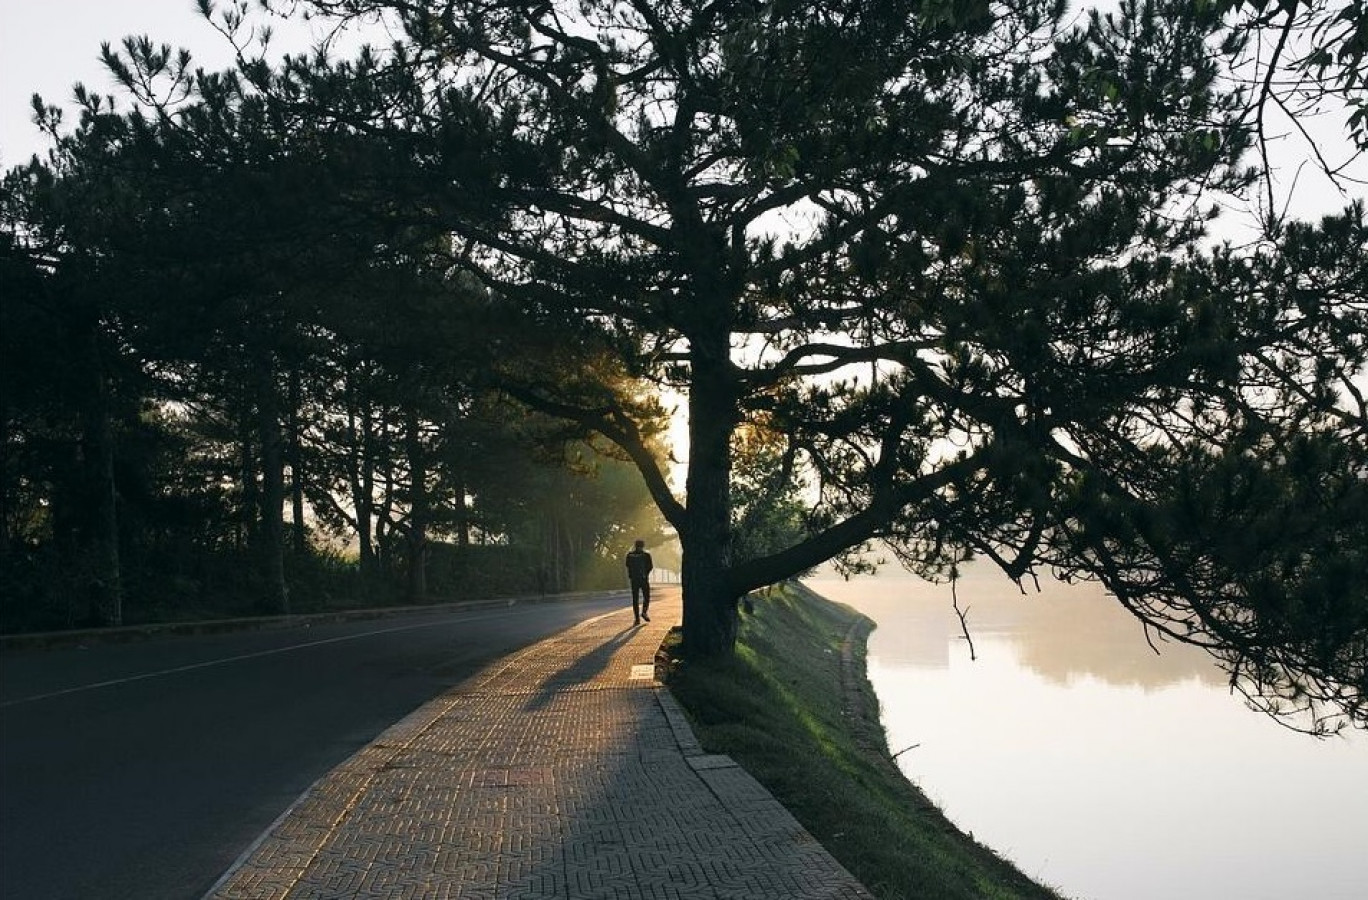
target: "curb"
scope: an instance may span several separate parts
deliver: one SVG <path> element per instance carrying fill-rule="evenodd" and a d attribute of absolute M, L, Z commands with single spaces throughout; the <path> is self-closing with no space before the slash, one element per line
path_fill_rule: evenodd
<path fill-rule="evenodd" d="M 493 598 L 401 607 L 382 607 L 293 615 L 156 623 L 141 625 L 0 635 L 0 651 L 35 650 L 108 643 L 125 643 L 167 636 L 202 635 L 257 630 L 281 630 L 323 623 L 376 619 L 435 612 L 503 608 L 524 605 L 608 597 L 622 592 L 611 590 Z"/>

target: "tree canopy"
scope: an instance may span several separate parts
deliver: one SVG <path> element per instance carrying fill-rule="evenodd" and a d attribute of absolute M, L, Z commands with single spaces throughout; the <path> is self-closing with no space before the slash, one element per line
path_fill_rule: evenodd
<path fill-rule="evenodd" d="M 480 338 L 452 353 L 506 397 L 607 440 L 633 465 L 682 545 L 685 647 L 699 657 L 731 650 L 740 596 L 881 541 L 915 572 L 943 578 L 968 556 L 988 556 L 1019 582 L 1041 574 L 1101 579 L 1153 634 L 1207 646 L 1243 691 L 1275 711 L 1310 708 L 1321 726 L 1366 719 L 1368 596 L 1362 556 L 1368 441 L 1363 393 L 1368 228 L 1361 203 L 1323 221 L 1278 228 L 1256 249 L 1213 248 L 1208 231 L 1217 197 L 1239 196 L 1257 182 L 1257 96 L 1229 77 L 1258 22 L 1235 19 L 1244 4 L 1125 0 L 1113 11 L 1071 15 L 1062 2 L 961 0 L 722 2 L 718 0 L 298 0 L 288 8 L 388 23 L 396 42 L 340 61 L 319 53 L 274 66 L 244 57 L 237 76 L 319 168 L 345 174 L 315 190 L 367 224 L 371 255 L 415 278 L 420 246 L 437 285 L 478 298 Z M 658 444 L 662 404 L 650 388 L 684 397 L 689 441 L 683 488 L 672 484 Z M 1341 55 L 1309 58 L 1301 71 L 1355 89 L 1360 19 L 1320 5 L 1316 15 L 1344 25 Z M 192 127 L 184 112 L 161 108 L 168 129 Z"/>
<path fill-rule="evenodd" d="M 626 368 L 687 396 L 690 457 L 682 496 L 640 446 L 630 410 L 608 398 L 568 395 L 543 382 L 522 387 L 525 401 L 604 433 L 636 461 L 684 546 L 685 643 L 703 655 L 729 648 L 740 594 L 879 539 L 922 573 L 943 573 L 968 553 L 990 556 L 1017 579 L 1041 569 L 1102 579 L 1153 629 L 1208 646 L 1254 694 L 1327 699 L 1313 684 L 1363 686 L 1364 594 L 1357 582 L 1330 600 L 1303 569 L 1325 543 L 1349 548 L 1363 458 L 1362 409 L 1344 403 L 1362 366 L 1363 210 L 1305 229 L 1264 255 L 1201 252 L 1210 195 L 1249 187 L 1250 97 L 1225 79 L 1233 60 L 1212 49 L 1231 26 L 1218 5 L 1135 2 L 1070 23 L 1061 3 L 409 3 L 342 0 L 308 4 L 330 14 L 391 16 L 405 37 L 389 51 L 330 67 L 300 60 L 266 88 L 301 100 L 333 126 L 381 136 L 404 155 L 406 181 L 424 186 L 413 213 L 449 233 L 461 263 L 528 320 L 585 323 L 580 343 L 614 351 Z M 737 436 L 763 430 L 786 471 L 804 476 L 803 528 L 757 555 L 736 538 L 732 479 Z M 1235 478 L 1258 486 L 1261 509 L 1310 505 L 1306 528 L 1271 560 L 1255 538 L 1235 547 L 1209 538 L 1254 511 L 1207 498 Z M 1311 593 L 1335 607 L 1330 615 L 1307 612 Z M 1318 241 L 1335 252 L 1300 259 Z M 472 202 L 500 217 L 470 216 Z M 1331 619 L 1343 630 L 1310 634 Z"/>
<path fill-rule="evenodd" d="M 358 141 L 313 130 L 236 73 L 197 73 L 149 40 L 130 40 L 111 62 L 135 89 L 129 109 L 84 93 L 80 120 L 68 132 L 39 104 L 56 140 L 49 155 L 6 173 L 0 207 L 0 331 L 3 335 L 3 454 L 0 458 L 0 567 L 7 585 L 0 620 L 6 629 L 118 623 L 170 616 L 315 610 L 332 598 L 409 599 L 487 591 L 562 590 L 605 580 L 602 568 L 626 527 L 653 527 L 639 480 L 623 481 L 624 464 L 594 452 L 584 431 L 541 419 L 492 389 L 479 368 L 488 351 L 488 304 L 481 286 L 450 271 L 432 236 L 351 197 L 365 195 L 371 161 Z M 332 571 L 339 547 L 358 553 L 356 578 Z M 470 577 L 495 545 L 506 549 L 482 567 L 504 577 Z"/>

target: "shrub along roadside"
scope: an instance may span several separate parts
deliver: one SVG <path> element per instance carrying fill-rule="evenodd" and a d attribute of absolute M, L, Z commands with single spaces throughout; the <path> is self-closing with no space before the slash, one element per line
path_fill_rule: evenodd
<path fill-rule="evenodd" d="M 732 756 L 768 788 L 823 845 L 880 899 L 936 900 L 996 898 L 1059 898 L 952 825 L 928 799 L 900 773 L 888 752 L 875 697 L 865 675 L 865 641 L 874 624 L 851 608 L 830 602 L 800 585 L 789 584 L 755 600 L 755 615 L 744 616 L 735 658 L 705 665 L 671 664 L 667 684 L 689 715 L 705 749 Z M 671 656 L 676 634 L 665 645 Z"/>

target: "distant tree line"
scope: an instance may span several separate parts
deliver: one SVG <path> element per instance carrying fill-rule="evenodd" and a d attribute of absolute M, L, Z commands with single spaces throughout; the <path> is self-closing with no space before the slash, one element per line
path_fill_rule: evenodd
<path fill-rule="evenodd" d="M 492 367 L 517 367 L 532 359 L 508 338 L 485 288 L 454 273 L 439 235 L 407 229 L 403 221 L 349 201 L 366 176 L 365 146 L 304 128 L 229 75 L 203 77 L 198 99 L 175 119 L 119 110 L 89 96 L 79 124 L 63 133 L 52 109 L 53 152 L 6 173 L 0 208 L 0 401 L 4 407 L 0 454 L 0 630 L 43 629 L 213 615 L 304 612 L 335 606 L 576 588 L 617 582 L 617 554 L 630 538 L 660 528 L 634 468 L 604 452 L 602 439 L 530 411 L 490 381 Z M 147 63 L 167 58 L 143 44 Z"/>

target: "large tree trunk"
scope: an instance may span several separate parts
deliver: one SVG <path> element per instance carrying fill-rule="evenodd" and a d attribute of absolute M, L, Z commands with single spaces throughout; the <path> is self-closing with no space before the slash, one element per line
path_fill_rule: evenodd
<path fill-rule="evenodd" d="M 455 480 L 453 501 L 455 506 L 455 531 L 456 545 L 460 548 L 467 548 L 470 544 L 470 509 L 464 477 L 458 476 Z"/>
<path fill-rule="evenodd" d="M 88 337 L 90 366 L 90 391 L 84 412 L 82 447 L 89 511 L 89 528 L 85 544 L 92 566 L 92 588 L 95 619 L 103 626 L 122 625 L 122 585 L 114 459 L 114 441 L 108 388 L 97 332 Z"/>
<path fill-rule="evenodd" d="M 11 478 L 11 471 L 16 467 L 11 464 L 10 453 L 12 444 L 10 411 L 4 401 L 4 395 L 0 393 L 0 480 L 0 541 L 0 569 L 6 563 L 17 538 L 14 528 L 16 524 L 12 508 L 17 506 L 17 494 L 11 484 L 18 479 Z"/>
<path fill-rule="evenodd" d="M 427 463 L 425 450 L 422 443 L 421 422 L 416 411 L 411 408 L 407 413 L 406 440 L 410 482 L 409 489 L 410 517 L 408 533 L 408 595 L 410 602 L 421 603 L 427 595 L 426 566 L 428 549 L 427 544 L 427 525 L 429 518 L 427 486 Z"/>
<path fill-rule="evenodd" d="M 559 516 L 553 512 L 543 513 L 540 524 L 542 542 L 541 557 L 538 567 L 538 588 L 541 593 L 556 592 L 564 589 L 565 584 L 563 568 L 562 545 Z"/>
<path fill-rule="evenodd" d="M 359 554 L 359 573 L 363 583 L 369 585 L 376 573 L 376 563 L 374 528 L 375 485 L 374 480 L 375 466 L 370 412 L 348 396 L 348 457 L 347 476 L 350 490 Z"/>
<path fill-rule="evenodd" d="M 302 391 L 301 376 L 297 368 L 291 370 L 289 378 L 289 440 L 290 492 L 292 511 L 292 524 L 291 541 L 294 554 L 298 557 L 303 557 L 307 550 L 307 532 L 305 513 L 301 410 L 302 404 Z"/>
<path fill-rule="evenodd" d="M 259 496 L 257 454 L 258 429 L 253 427 L 253 419 L 250 405 L 245 405 L 237 422 L 239 455 L 238 462 L 242 492 L 235 533 L 236 549 L 241 550 L 254 548 L 258 544 L 259 518 Z"/>
<path fill-rule="evenodd" d="M 688 507 L 680 537 L 683 552 L 682 577 L 684 604 L 684 651 L 693 657 L 727 656 L 735 649 L 738 595 L 730 587 L 730 496 L 731 438 L 737 417 L 736 387 L 730 362 L 727 330 L 721 328 L 691 339 L 692 382 L 689 400 L 689 460 L 686 481 Z"/>
<path fill-rule="evenodd" d="M 360 545 L 360 572 L 364 578 L 371 578 L 377 573 L 378 561 L 376 554 L 375 515 L 375 464 L 369 430 L 364 447 L 357 510 L 358 538 Z"/>
<path fill-rule="evenodd" d="M 387 456 L 377 462 L 377 466 L 370 470 L 373 476 L 378 476 L 382 488 L 380 502 L 372 507 L 375 517 L 375 540 L 377 551 L 377 562 L 379 571 L 388 575 L 394 572 L 394 534 L 396 530 L 394 519 L 394 512 L 397 490 L 392 462 Z"/>
<path fill-rule="evenodd" d="M 284 439 L 280 416 L 280 405 L 273 366 L 268 363 L 258 366 L 258 434 L 261 450 L 261 469 L 262 477 L 260 497 L 258 545 L 255 549 L 260 561 L 262 575 L 266 584 L 268 609 L 286 615 L 290 614 L 289 591 L 284 566 L 285 529 L 284 522 L 285 485 L 284 480 Z"/>

